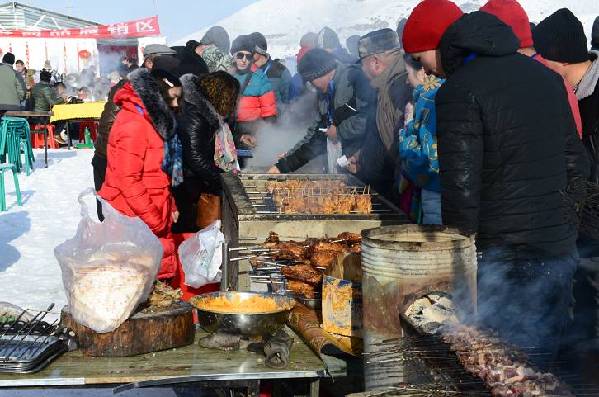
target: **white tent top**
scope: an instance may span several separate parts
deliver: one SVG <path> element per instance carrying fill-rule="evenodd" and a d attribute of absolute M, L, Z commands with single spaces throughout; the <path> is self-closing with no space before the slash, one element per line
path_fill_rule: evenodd
<path fill-rule="evenodd" d="M 94 22 L 72 17 L 55 12 L 31 6 L 17 2 L 8 2 L 0 5 L 0 30 L 29 30 L 33 31 L 42 30 L 58 30 L 74 28 L 80 28 L 99 25 L 99 23 Z"/>

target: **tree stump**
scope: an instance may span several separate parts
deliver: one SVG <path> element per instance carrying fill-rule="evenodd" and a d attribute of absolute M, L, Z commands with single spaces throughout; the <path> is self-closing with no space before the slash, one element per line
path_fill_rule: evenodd
<path fill-rule="evenodd" d="M 63 308 L 61 315 L 61 325 L 70 328 L 75 332 L 79 347 L 84 355 L 98 357 L 120 357 L 131 356 L 189 345 L 194 342 L 195 328 L 193 323 L 192 306 L 185 302 L 180 302 L 162 311 L 154 313 L 137 313 L 127 320 L 117 329 L 108 333 L 98 333 L 76 322 L 68 311 L 68 305 Z"/>

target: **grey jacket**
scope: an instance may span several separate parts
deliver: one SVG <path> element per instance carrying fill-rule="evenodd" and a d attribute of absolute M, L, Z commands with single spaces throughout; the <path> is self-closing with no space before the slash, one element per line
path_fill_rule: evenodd
<path fill-rule="evenodd" d="M 0 105 L 19 106 L 25 98 L 25 91 L 24 87 L 17 76 L 16 72 L 11 65 L 5 64 L 0 64 Z"/>
<path fill-rule="evenodd" d="M 334 92 L 331 104 L 327 94 L 320 94 L 318 101 L 319 116 L 308 130 L 307 135 L 276 164 L 277 168 L 283 173 L 287 173 L 295 171 L 317 156 L 327 152 L 327 141 L 325 133 L 319 130 L 334 124 L 337 128 L 337 134 L 342 146 L 343 153 L 348 157 L 352 155 L 361 148 L 366 132 L 366 125 L 368 114 L 373 111 L 374 100 L 377 94 L 370 85 L 366 77 L 358 65 L 346 65 L 338 64 L 333 80 Z"/>

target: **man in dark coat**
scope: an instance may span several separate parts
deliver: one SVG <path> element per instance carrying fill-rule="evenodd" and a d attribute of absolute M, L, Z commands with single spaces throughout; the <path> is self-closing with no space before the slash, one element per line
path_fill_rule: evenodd
<path fill-rule="evenodd" d="M 398 155 L 398 129 L 403 126 L 405 108 L 412 95 L 412 90 L 407 81 L 407 73 L 401 50 L 397 33 L 390 29 L 382 29 L 368 34 L 361 37 L 358 44 L 359 54 L 363 70 L 370 81 L 370 85 L 377 90 L 376 109 L 370 114 L 365 141 L 360 151 L 350 159 L 350 172 L 355 173 L 363 181 L 394 202 L 398 201 L 399 162 Z"/>
<path fill-rule="evenodd" d="M 405 51 L 421 62 L 427 71 L 448 78 L 436 96 L 438 150 L 442 191 L 442 215 L 444 224 L 460 229 L 464 234 L 476 234 L 480 253 L 478 277 L 478 316 L 483 324 L 499 331 L 501 337 L 519 346 L 537 349 L 546 354 L 532 355 L 540 366 L 546 365 L 556 351 L 568 318 L 571 305 L 572 279 L 578 260 L 575 242 L 577 237 L 576 222 L 572 218 L 573 206 L 563 199 L 562 194 L 571 180 L 586 177 L 588 172 L 586 155 L 576 132 L 562 79 L 543 65 L 517 52 L 520 43 L 510 28 L 493 15 L 481 12 L 464 15 L 455 4 L 447 0 L 424 0 L 414 10 L 406 24 L 403 39 Z"/>
<path fill-rule="evenodd" d="M 201 194 L 208 194 L 219 197 L 222 193 L 221 170 L 215 165 L 215 134 L 219 129 L 224 118 L 230 115 L 234 109 L 240 89 L 239 83 L 234 77 L 222 71 L 198 77 L 191 74 L 184 75 L 181 79 L 183 90 L 183 97 L 182 110 L 178 115 L 178 126 L 177 133 L 181 141 L 183 158 L 183 183 L 174 188 L 173 192 L 180 215 L 177 222 L 173 227 L 174 233 L 193 233 L 200 229 L 196 223 L 198 208 L 197 204 Z"/>
<path fill-rule="evenodd" d="M 594 22 L 593 24 L 592 31 L 592 40 L 591 42 L 592 46 L 592 50 L 597 51 L 599 51 L 599 17 L 597 17 Z"/>
<path fill-rule="evenodd" d="M 538 24 L 533 33 L 536 50 L 544 56 L 551 65 L 552 69 L 558 72 L 574 87 L 579 106 L 583 129 L 583 142 L 591 160 L 591 182 L 599 183 L 599 51 L 587 52 L 587 39 L 581 22 L 567 9 L 561 9 Z M 582 219 L 578 246 L 581 262 L 575 276 L 575 293 L 574 322 L 569 332 L 573 345 L 580 343 L 586 352 L 591 340 L 599 339 L 598 299 L 599 293 L 596 280 L 599 272 L 596 260 L 599 255 L 599 242 L 587 233 L 588 219 Z M 599 347 L 595 346 L 595 353 Z"/>
<path fill-rule="evenodd" d="M 298 70 L 305 81 L 312 83 L 320 92 L 318 102 L 319 114 L 318 118 L 308 130 L 307 135 L 269 170 L 270 173 L 290 173 L 300 168 L 314 158 L 327 152 L 327 140 L 341 143 L 343 155 L 348 158 L 355 154 L 362 146 L 366 130 L 366 123 L 368 115 L 371 110 L 374 93 L 361 69 L 356 65 L 343 65 L 337 62 L 333 55 L 321 49 L 313 49 L 304 56 L 298 66 Z M 329 170 L 337 166 L 329 163 Z"/>

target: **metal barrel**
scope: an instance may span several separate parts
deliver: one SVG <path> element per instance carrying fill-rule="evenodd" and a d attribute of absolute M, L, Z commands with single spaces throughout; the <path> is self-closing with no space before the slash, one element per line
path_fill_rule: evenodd
<path fill-rule="evenodd" d="M 382 341 L 403 337 L 402 325 L 400 316 L 414 300 L 430 292 L 444 292 L 452 294 L 457 305 L 464 310 L 474 312 L 476 308 L 477 263 L 474 237 L 464 236 L 459 231 L 442 226 L 402 225 L 395 225 L 362 231 L 362 258 L 363 328 L 365 352 L 373 354 L 377 357 L 386 344 Z M 410 374 L 408 362 L 411 357 L 398 357 L 397 362 L 402 369 L 397 367 L 393 379 L 387 378 L 375 360 L 365 361 L 365 378 L 367 390 L 385 386 L 389 383 L 405 382 L 415 380 Z"/>

